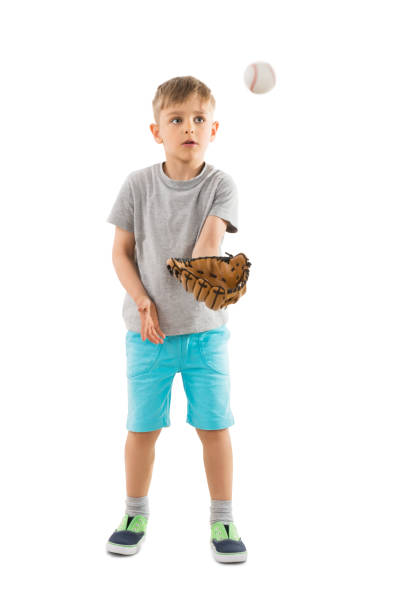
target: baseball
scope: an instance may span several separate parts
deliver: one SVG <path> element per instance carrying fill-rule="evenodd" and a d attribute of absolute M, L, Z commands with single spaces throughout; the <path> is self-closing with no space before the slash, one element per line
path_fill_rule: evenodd
<path fill-rule="evenodd" d="M 247 66 L 244 75 L 244 81 L 249 90 L 254 93 L 266 93 L 272 89 L 275 86 L 276 80 L 275 72 L 270 64 L 266 62 L 256 62 Z"/>

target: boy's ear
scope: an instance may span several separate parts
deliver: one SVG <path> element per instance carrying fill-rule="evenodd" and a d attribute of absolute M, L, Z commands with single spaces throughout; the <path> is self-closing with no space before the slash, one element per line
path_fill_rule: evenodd
<path fill-rule="evenodd" d="M 157 142 L 161 143 L 163 142 L 159 134 L 159 126 L 156 124 L 152 123 L 149 127 L 156 141 Z"/>
<path fill-rule="evenodd" d="M 214 121 L 212 124 L 210 139 L 210 142 L 212 142 L 215 138 L 217 131 L 219 127 L 219 123 L 218 121 Z"/>

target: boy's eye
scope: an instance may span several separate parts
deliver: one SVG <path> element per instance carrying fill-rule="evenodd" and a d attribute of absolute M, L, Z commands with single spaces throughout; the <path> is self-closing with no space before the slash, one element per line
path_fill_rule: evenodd
<path fill-rule="evenodd" d="M 182 119 L 179 117 L 175 117 L 177 118 L 174 118 L 170 121 L 173 122 L 177 120 Z M 197 117 L 195 118 L 202 119 L 202 121 L 204 121 L 206 120 L 202 117 Z"/>

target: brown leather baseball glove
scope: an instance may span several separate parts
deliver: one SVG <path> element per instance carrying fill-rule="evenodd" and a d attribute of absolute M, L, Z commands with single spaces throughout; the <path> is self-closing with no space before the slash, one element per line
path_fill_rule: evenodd
<path fill-rule="evenodd" d="M 240 253 L 234 256 L 226 251 L 227 257 L 217 256 L 209 256 L 194 258 L 169 258 L 166 263 L 170 274 L 174 276 L 183 286 L 185 290 L 193 294 L 196 300 L 204 302 L 209 309 L 218 310 L 236 302 L 246 293 L 246 286 L 249 274 L 249 267 L 252 265 L 244 253 Z"/>

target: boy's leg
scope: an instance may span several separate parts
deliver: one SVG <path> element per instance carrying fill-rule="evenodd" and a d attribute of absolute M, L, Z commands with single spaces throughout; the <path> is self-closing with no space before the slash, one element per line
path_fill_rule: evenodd
<path fill-rule="evenodd" d="M 196 428 L 203 445 L 203 455 L 209 490 L 211 497 L 210 517 L 211 533 L 210 543 L 213 555 L 217 561 L 225 563 L 246 561 L 247 555 L 246 547 L 239 534 L 233 519 L 232 510 L 232 471 L 233 466 L 231 442 L 228 428 L 217 430 L 205 430 Z"/>
<path fill-rule="evenodd" d="M 125 447 L 126 488 L 128 496 L 134 498 L 147 496 L 152 476 L 155 453 L 155 443 L 162 429 L 152 431 L 144 432 L 136 432 L 128 431 Z"/>
<path fill-rule="evenodd" d="M 233 459 L 231 442 L 228 428 L 216 430 L 205 430 L 196 428 L 197 433 L 200 438 L 203 445 L 203 457 L 204 463 L 210 495 L 212 500 L 232 500 Z"/>

